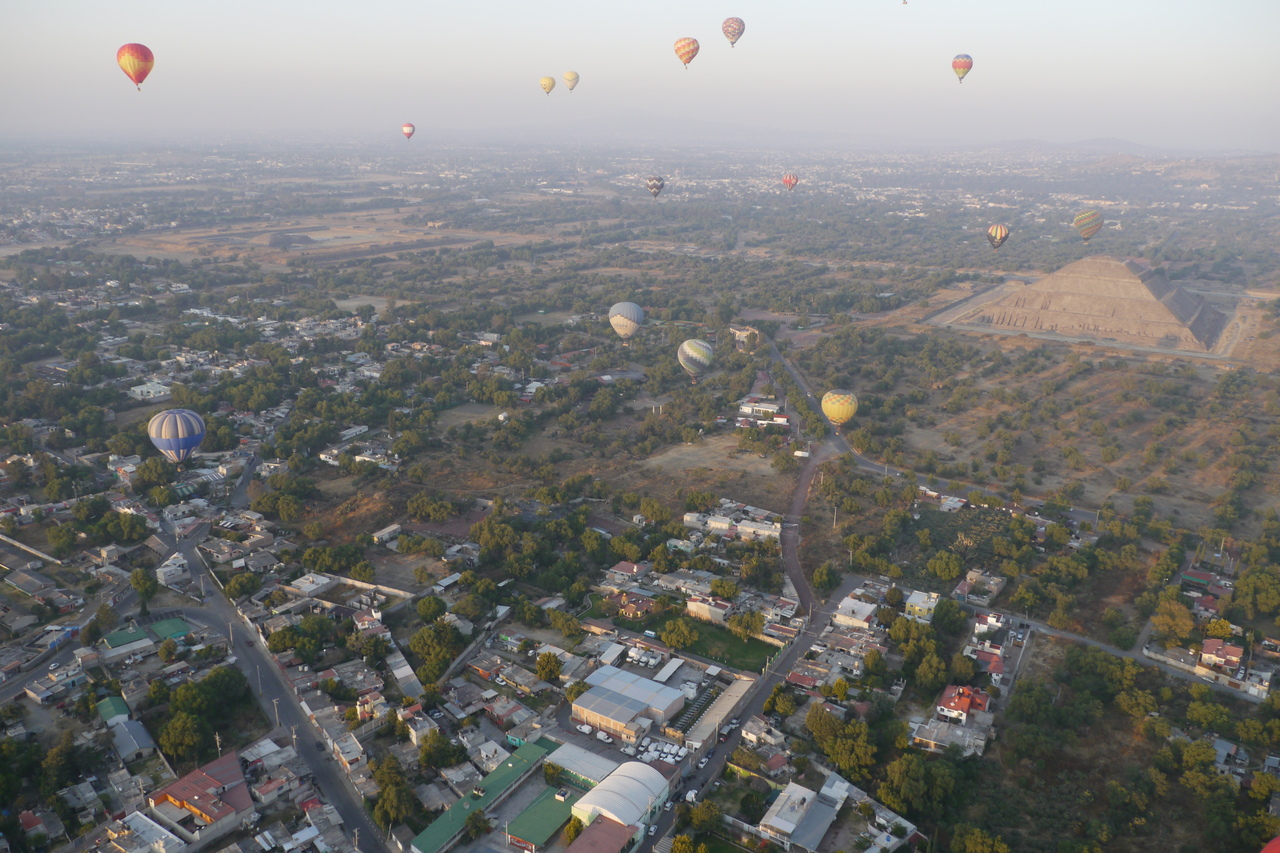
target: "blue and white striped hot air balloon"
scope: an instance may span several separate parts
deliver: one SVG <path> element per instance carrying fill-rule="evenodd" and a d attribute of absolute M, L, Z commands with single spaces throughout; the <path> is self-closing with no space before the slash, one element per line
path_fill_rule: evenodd
<path fill-rule="evenodd" d="M 156 414 L 148 423 L 148 433 L 153 444 L 167 459 L 176 464 L 180 464 L 196 451 L 205 434 L 205 423 L 199 414 L 187 409 L 171 409 Z"/>

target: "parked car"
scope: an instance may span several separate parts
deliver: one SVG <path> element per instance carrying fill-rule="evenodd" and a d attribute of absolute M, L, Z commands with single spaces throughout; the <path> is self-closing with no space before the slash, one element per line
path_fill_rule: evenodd
<path fill-rule="evenodd" d="M 657 829 L 657 825 L 650 825 L 648 829 L 648 835 L 651 837 L 656 835 Z"/>
<path fill-rule="evenodd" d="M 49 671 L 57 670 L 60 666 L 60 662 L 53 662 L 48 668 Z"/>
<path fill-rule="evenodd" d="M 593 730 L 591 726 L 585 724 L 581 724 L 576 727 L 579 732 L 585 735 L 590 735 Z"/>
<path fill-rule="evenodd" d="M 673 803 L 670 801 L 668 801 L 664 804 L 663 809 L 665 811 L 671 811 L 673 807 Z"/>
<path fill-rule="evenodd" d="M 698 765 L 697 765 L 699 769 L 705 768 L 709 761 L 709 757 L 704 757 L 698 761 Z"/>

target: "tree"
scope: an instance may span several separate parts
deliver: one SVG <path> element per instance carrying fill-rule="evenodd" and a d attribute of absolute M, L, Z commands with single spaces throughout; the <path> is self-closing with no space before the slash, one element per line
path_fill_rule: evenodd
<path fill-rule="evenodd" d="M 710 799 L 704 799 L 691 809 L 690 817 L 693 827 L 699 833 L 707 833 L 712 831 L 722 823 L 722 814 L 718 805 Z"/>
<path fill-rule="evenodd" d="M 935 653 L 929 653 L 921 661 L 914 673 L 916 682 L 923 691 L 932 692 L 941 688 L 947 681 L 947 667 L 944 661 Z"/>
<path fill-rule="evenodd" d="M 765 625 L 765 618 L 763 614 L 754 610 L 750 610 L 729 616 L 726 622 L 727 626 L 734 635 L 746 642 L 760 633 Z"/>
<path fill-rule="evenodd" d="M 735 582 L 727 578 L 714 578 L 710 584 L 710 591 L 714 595 L 727 600 L 733 600 L 739 595 L 739 587 Z"/>
<path fill-rule="evenodd" d="M 374 769 L 374 777 L 379 786 L 379 793 L 373 811 L 374 818 L 378 825 L 385 826 L 400 824 L 412 817 L 416 810 L 417 800 L 407 783 L 397 758 L 388 754 Z"/>
<path fill-rule="evenodd" d="M 234 576 L 225 584 L 224 591 L 230 599 L 234 601 L 256 592 L 261 586 L 261 580 L 256 576 L 248 572 L 244 572 Z"/>
<path fill-rule="evenodd" d="M 424 768 L 435 769 L 452 766 L 466 759 L 465 749 L 450 742 L 449 738 L 438 729 L 430 731 L 427 737 L 423 739 L 420 749 L 420 763 Z"/>
<path fill-rule="evenodd" d="M 102 603 L 95 611 L 95 618 L 104 633 L 108 633 L 115 628 L 119 621 L 118 615 L 115 609 L 106 603 Z"/>
<path fill-rule="evenodd" d="M 178 656 L 178 643 L 171 637 L 164 640 L 159 647 L 157 653 L 162 662 L 166 663 L 170 663 Z"/>
<path fill-rule="evenodd" d="M 469 814 L 464 825 L 465 834 L 469 840 L 474 840 L 488 833 L 491 829 L 489 822 L 482 809 L 477 809 Z"/>
<path fill-rule="evenodd" d="M 351 568 L 350 577 L 354 580 L 366 583 L 374 583 L 376 578 L 376 572 L 374 566 L 369 561 L 362 561 Z"/>
<path fill-rule="evenodd" d="M 144 568 L 137 568 L 131 573 L 130 580 L 132 587 L 136 592 L 141 603 L 140 614 L 145 616 L 148 612 L 148 603 L 158 593 L 158 583 L 153 575 Z"/>
<path fill-rule="evenodd" d="M 208 729 L 204 722 L 194 714 L 182 710 L 173 715 L 160 734 L 160 745 L 166 754 L 178 760 L 196 760 L 205 749 L 208 737 Z"/>
<path fill-rule="evenodd" d="M 688 618 L 678 618 L 668 621 L 660 635 L 662 642 L 674 649 L 683 649 L 697 642 L 699 636 L 697 630 Z"/>
<path fill-rule="evenodd" d="M 1161 601 L 1152 617 L 1152 625 L 1162 639 L 1176 644 L 1182 642 L 1191 635 L 1195 628 L 1194 618 L 1188 609 L 1179 602 L 1165 599 Z"/>
<path fill-rule="evenodd" d="M 563 768 L 559 765 L 549 761 L 544 761 L 543 768 L 545 782 L 550 786 L 555 787 L 559 784 Z"/>
<path fill-rule="evenodd" d="M 949 581 L 958 578 L 964 571 L 963 564 L 959 556 L 950 551 L 940 550 L 927 562 L 927 567 L 930 572 L 942 580 Z"/>
<path fill-rule="evenodd" d="M 955 635 L 963 631 L 967 625 L 967 617 L 963 610 L 957 602 L 948 598 L 942 598 L 935 607 L 934 616 L 931 624 L 942 634 Z"/>
<path fill-rule="evenodd" d="M 579 817 L 574 816 L 566 825 L 564 831 L 564 837 L 567 845 L 571 844 L 578 838 L 585 826 Z"/>
<path fill-rule="evenodd" d="M 950 796 L 955 784 L 955 774 L 950 764 L 942 760 L 927 761 L 917 753 L 908 752 L 889 764 L 885 771 L 885 780 L 878 789 L 880 801 L 895 811 L 905 814 L 934 819 L 940 814 L 945 800 Z"/>
<path fill-rule="evenodd" d="M 539 655 L 536 661 L 536 672 L 539 679 L 553 684 L 558 682 L 562 667 L 561 661 L 555 653 L 548 651 Z"/>
<path fill-rule="evenodd" d="M 572 683 L 565 692 L 566 699 L 570 702 L 574 701 L 590 689 L 590 685 L 584 680 L 579 680 Z"/>
<path fill-rule="evenodd" d="M 419 616 L 425 623 L 432 623 L 446 612 L 446 606 L 444 601 L 438 597 L 434 596 L 425 596 L 418 601 L 416 607 Z"/>
<path fill-rule="evenodd" d="M 841 572 L 829 561 L 822 564 L 815 569 L 812 580 L 814 587 L 825 593 L 837 588 L 841 581 Z"/>
<path fill-rule="evenodd" d="M 951 853 L 1011 853 L 1011 849 L 999 836 L 992 836 L 978 828 L 964 824 L 956 825 L 950 848 Z"/>
<path fill-rule="evenodd" d="M 685 834 L 676 836 L 672 841 L 671 853 L 695 853 L 695 847 L 692 836 Z"/>

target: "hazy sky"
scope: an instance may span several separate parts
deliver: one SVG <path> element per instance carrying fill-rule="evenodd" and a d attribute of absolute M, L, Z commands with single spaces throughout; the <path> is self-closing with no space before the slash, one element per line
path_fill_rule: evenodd
<path fill-rule="evenodd" d="M 1280 0 L 909 0 L 794 0 L 787 2 L 680 0 L 554 0 L 538 3 L 507 0 L 129 0 L 8 0 L 0 5 L 0 141 L 54 139 L 220 142 L 305 138 L 410 145 L 486 140 L 498 143 L 632 139 L 638 147 L 722 141 L 734 145 L 857 145 L 890 142 L 986 142 L 1034 138 L 1063 142 L 1110 136 L 1160 147 L 1280 151 Z M 153 49 L 157 65 L 139 94 L 115 64 L 115 49 L 135 40 Z M 582 82 L 572 94 L 561 83 L 548 98 L 538 88 L 539 77 L 577 70 Z M 671 46 L 682 35 L 700 39 L 702 51 L 686 72 Z M 729 14 L 744 18 L 747 32 L 733 50 L 719 27 Z M 976 67 L 958 86 L 949 63 L 960 52 L 972 54 Z M 398 135 L 404 120 L 419 126 L 411 143 Z"/>

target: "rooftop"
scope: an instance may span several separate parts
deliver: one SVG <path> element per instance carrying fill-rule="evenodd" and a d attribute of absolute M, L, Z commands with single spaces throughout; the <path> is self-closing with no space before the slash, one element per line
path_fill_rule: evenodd
<path fill-rule="evenodd" d="M 522 812 L 515 819 L 510 821 L 506 829 L 507 834 L 538 847 L 545 845 L 571 817 L 573 804 L 577 802 L 580 796 L 568 788 L 568 796 L 563 800 L 557 799 L 557 788 L 548 787 Z"/>

